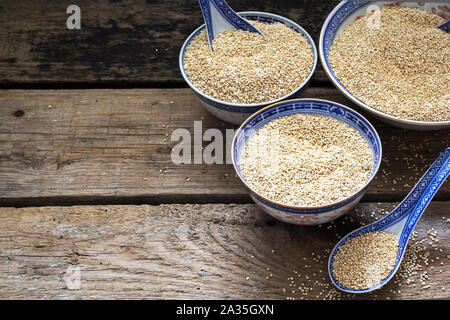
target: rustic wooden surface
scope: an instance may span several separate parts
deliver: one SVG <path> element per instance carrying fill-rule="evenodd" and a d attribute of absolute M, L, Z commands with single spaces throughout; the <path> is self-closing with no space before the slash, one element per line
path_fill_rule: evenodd
<path fill-rule="evenodd" d="M 145 86 L 185 86 L 178 67 L 178 57 L 182 44 L 190 33 L 203 23 L 201 12 L 196 0 L 184 1 L 180 0 L 158 1 L 130 0 L 82 0 L 75 2 L 81 8 L 81 30 L 68 30 L 66 26 L 68 2 L 45 0 L 37 1 L 26 1 L 3 0 L 0 4 L 0 77 L 0 86 L 6 87 L 29 86 L 41 87 L 46 86 L 70 87 L 103 86 L 128 87 Z M 317 45 L 321 27 L 327 16 L 339 1 L 304 1 L 229 0 L 228 3 L 237 11 L 261 11 L 279 14 L 299 23 L 313 38 Z M 314 81 L 322 82 L 328 80 L 319 63 Z"/>
<path fill-rule="evenodd" d="M 172 132 L 181 127 L 193 132 L 194 121 L 202 121 L 203 132 L 209 128 L 218 128 L 223 132 L 237 127 L 218 120 L 203 109 L 183 81 L 178 70 L 178 54 L 184 39 L 203 21 L 196 1 L 80 0 L 82 30 L 66 30 L 66 2 L 45 0 L 37 2 L 4 0 L 0 4 L 0 89 L 0 145 L 0 299 L 74 299 L 81 298 L 168 299 L 323 299 L 450 299 L 450 236 L 449 231 L 450 185 L 445 183 L 417 226 L 420 244 L 411 241 L 408 252 L 423 246 L 429 260 L 412 277 L 414 284 L 399 275 L 380 291 L 364 296 L 343 295 L 333 288 L 326 273 L 326 261 L 329 251 L 342 235 L 362 225 L 382 217 L 401 201 L 439 154 L 449 145 L 450 131 L 414 132 L 390 127 L 363 113 L 374 125 L 382 138 L 384 155 L 381 169 L 358 207 L 348 215 L 324 226 L 300 227 L 276 221 L 255 206 L 237 178 L 231 165 L 173 165 L 170 153 L 177 141 L 171 141 Z M 318 43 L 322 23 L 338 1 L 305 1 L 229 0 L 229 4 L 238 11 L 253 10 L 276 13 L 300 23 Z M 319 64 L 310 87 L 302 96 L 332 100 L 357 108 L 331 86 Z M 68 267 L 80 268 L 80 289 L 68 287 Z M 429 278 L 425 289 L 419 282 L 426 272 Z M 437 232 L 437 241 L 429 236 Z"/>
<path fill-rule="evenodd" d="M 178 128 L 186 128 L 193 132 L 194 121 L 202 121 L 204 130 L 211 128 L 236 128 L 217 119 L 204 110 L 189 89 L 140 89 L 136 90 L 0 90 L 0 204 L 12 206 L 21 205 L 64 204 L 133 203 L 237 202 L 241 203 L 250 201 L 242 184 L 235 175 L 232 165 L 174 165 L 171 158 L 172 147 L 178 143 L 171 141 L 171 133 Z M 382 138 L 384 150 L 383 164 L 363 201 L 400 201 L 450 142 L 450 130 L 434 132 L 415 132 L 396 129 L 371 119 Z M 310 88 L 305 92 L 304 97 L 318 97 L 348 104 L 347 100 L 334 88 Z M 450 186 L 446 183 L 435 197 L 439 200 L 450 200 Z"/>
<path fill-rule="evenodd" d="M 449 224 L 442 220 L 443 215 L 448 215 L 449 202 L 433 202 L 418 224 L 419 239 L 425 237 L 432 227 L 437 234 L 437 250 L 425 241 L 423 245 L 429 253 L 429 265 L 418 270 L 414 286 L 406 283 L 406 279 L 398 276 L 387 285 L 374 293 L 361 296 L 346 295 L 336 296 L 337 292 L 330 283 L 326 270 L 327 250 L 331 250 L 340 236 L 383 215 L 393 208 L 394 204 L 360 204 L 352 214 L 331 224 L 313 227 L 299 227 L 276 221 L 252 204 L 232 205 L 217 204 L 203 205 L 117 206 L 92 206 L 21 208 L 0 208 L 0 299 L 45 298 L 75 299 L 83 298 L 168 299 L 285 299 L 289 297 L 300 299 L 344 298 L 385 299 L 450 298 L 450 284 L 450 245 Z M 80 289 L 65 281 L 73 274 L 66 272 L 68 267 L 80 269 Z M 428 271 L 427 289 L 423 289 L 418 278 L 424 271 Z M 312 289 L 305 295 L 297 290 L 302 286 Z"/>

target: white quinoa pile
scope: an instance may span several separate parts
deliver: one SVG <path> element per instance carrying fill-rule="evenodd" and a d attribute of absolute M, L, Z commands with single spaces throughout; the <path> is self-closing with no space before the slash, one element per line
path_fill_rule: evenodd
<path fill-rule="evenodd" d="M 370 177 L 373 159 L 370 147 L 366 140 L 358 131 L 347 124 L 332 117 L 310 114 L 294 114 L 272 120 L 256 131 L 248 140 L 244 148 L 241 160 L 241 167 L 245 182 L 257 193 L 273 201 L 287 205 L 312 207 L 330 204 L 345 199 L 361 189 Z"/>
<path fill-rule="evenodd" d="M 340 247 L 334 258 L 333 267 L 333 275 L 340 284 L 348 288 L 355 289 L 365 289 L 370 288 L 384 280 L 391 272 L 395 265 L 398 248 L 398 239 L 397 235 L 386 232 L 370 232 L 360 236 L 350 239 Z"/>
<path fill-rule="evenodd" d="M 191 43 L 186 49 L 184 60 L 184 68 L 189 78 L 197 89 L 206 94 L 220 100 L 233 103 L 248 104 L 266 102 L 280 98 L 292 92 L 303 83 L 310 73 L 313 65 L 313 54 L 311 46 L 303 36 L 291 28 L 281 23 L 265 23 L 254 21 L 249 21 L 265 35 L 266 40 L 260 34 L 239 30 L 228 30 L 216 35 L 213 41 L 214 52 L 210 52 L 205 29 Z"/>
<path fill-rule="evenodd" d="M 370 106 L 384 112 L 401 118 L 426 121 L 439 121 L 450 120 L 450 34 L 435 27 L 445 22 L 444 18 L 425 10 L 402 7 L 378 9 L 356 20 L 340 33 L 334 42 L 329 53 L 329 59 L 332 70 L 341 83 L 355 96 Z"/>

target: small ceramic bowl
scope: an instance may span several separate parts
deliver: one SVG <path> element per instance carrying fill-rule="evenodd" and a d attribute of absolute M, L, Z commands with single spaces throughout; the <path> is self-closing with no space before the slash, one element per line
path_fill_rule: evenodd
<path fill-rule="evenodd" d="M 370 183 L 375 176 L 380 166 L 382 154 L 382 147 L 380 139 L 376 131 L 370 123 L 362 116 L 353 110 L 347 107 L 334 102 L 317 99 L 309 99 L 305 98 L 280 102 L 267 107 L 254 114 L 243 123 L 237 131 L 234 138 L 231 146 L 232 150 L 232 161 L 237 174 L 247 188 L 251 197 L 256 204 L 270 215 L 284 222 L 301 225 L 314 225 L 326 223 L 339 217 L 346 213 L 358 203 L 366 191 Z M 298 113 L 315 114 L 333 117 L 348 124 L 357 130 L 368 142 L 372 151 L 373 157 L 373 162 L 372 171 L 370 177 L 364 186 L 357 192 L 349 197 L 338 202 L 327 205 L 314 207 L 308 207 L 290 206 L 273 201 L 259 194 L 250 188 L 246 183 L 242 172 L 240 163 L 244 147 L 246 143 L 252 134 L 264 125 L 273 119 Z"/>
<path fill-rule="evenodd" d="M 181 49 L 179 59 L 179 66 L 183 77 L 186 82 L 191 88 L 201 103 L 206 109 L 219 118 L 225 121 L 236 124 L 240 124 L 252 114 L 264 107 L 280 101 L 298 96 L 308 85 L 317 64 L 318 55 L 314 42 L 308 33 L 296 23 L 286 18 L 274 14 L 249 11 L 237 13 L 246 19 L 269 23 L 276 22 L 282 23 L 292 28 L 303 35 L 311 46 L 313 53 L 313 64 L 309 75 L 301 85 L 289 94 L 277 99 L 263 103 L 247 104 L 240 104 L 227 102 L 216 99 L 203 93 L 192 84 L 184 68 L 184 56 L 187 47 L 190 43 L 205 27 L 205 25 L 201 26 L 192 33 L 186 40 Z"/>
<path fill-rule="evenodd" d="M 323 25 L 320 36 L 319 45 L 319 51 L 321 62 L 326 73 L 335 86 L 348 98 L 356 104 L 369 112 L 380 120 L 397 127 L 414 130 L 436 130 L 450 128 L 450 120 L 442 121 L 421 121 L 401 118 L 378 110 L 363 102 L 348 91 L 335 75 L 330 65 L 328 58 L 329 51 L 337 35 L 349 25 L 358 18 L 365 15 L 372 10 L 378 7 L 389 6 L 396 6 L 398 5 L 431 11 L 442 16 L 449 18 L 450 7 L 449 3 L 401 2 L 363 1 L 341 1 L 329 15 Z"/>

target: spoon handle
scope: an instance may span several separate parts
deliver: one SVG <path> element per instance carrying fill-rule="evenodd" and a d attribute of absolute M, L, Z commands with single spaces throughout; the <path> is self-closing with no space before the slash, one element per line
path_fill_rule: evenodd
<path fill-rule="evenodd" d="M 389 231 L 392 230 L 400 236 L 399 245 L 408 240 L 411 233 L 418 221 L 436 193 L 449 175 L 450 171 L 450 148 L 447 148 L 438 158 L 427 171 L 407 196 L 390 214 L 378 222 L 378 229 Z M 397 224 L 401 221 L 405 221 L 401 225 Z M 397 225 L 401 226 L 401 229 L 398 229 Z"/>
<path fill-rule="evenodd" d="M 450 31 L 450 21 L 446 21 L 448 22 L 442 24 L 437 27 L 437 28 L 442 30 L 448 32 Z"/>
<path fill-rule="evenodd" d="M 208 39 L 209 44 L 212 52 L 213 49 L 212 46 L 212 41 L 214 38 L 214 31 L 212 23 L 212 16 L 211 11 L 210 0 L 198 0 L 200 5 L 200 6 L 203 16 L 205 22 Z"/>
<path fill-rule="evenodd" d="M 407 220 L 403 229 L 401 238 L 399 244 L 404 241 L 408 241 L 410 235 L 421 216 L 431 201 L 434 196 L 450 174 L 450 148 L 447 148 L 438 158 L 419 181 L 404 201 L 398 207 L 410 207 L 410 215 Z"/>
<path fill-rule="evenodd" d="M 224 0 L 198 0 L 203 14 L 207 32 L 208 40 L 211 51 L 213 51 L 212 41 L 217 34 L 225 30 L 236 29 L 257 33 L 264 37 L 264 36 L 259 30 L 236 13 L 229 6 Z"/>
<path fill-rule="evenodd" d="M 210 0 L 211 3 L 229 24 L 233 26 L 234 28 L 246 31 L 258 33 L 262 35 L 262 33 L 255 27 L 240 16 L 223 0 Z"/>

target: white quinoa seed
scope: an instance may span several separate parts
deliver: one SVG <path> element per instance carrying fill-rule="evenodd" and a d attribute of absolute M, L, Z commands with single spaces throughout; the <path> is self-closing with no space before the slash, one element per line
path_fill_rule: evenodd
<path fill-rule="evenodd" d="M 256 131 L 248 140 L 244 148 L 240 164 L 245 181 L 252 190 L 273 201 L 287 205 L 312 207 L 331 204 L 349 197 L 361 189 L 370 177 L 373 159 L 372 153 L 368 143 L 358 131 L 349 125 L 332 117 L 312 114 L 295 114 L 272 120 Z"/>
<path fill-rule="evenodd" d="M 247 104 L 267 102 L 280 98 L 290 93 L 300 86 L 310 74 L 313 64 L 313 54 L 311 46 L 304 37 L 293 29 L 281 23 L 265 23 L 254 21 L 249 21 L 265 35 L 266 40 L 260 34 L 239 30 L 228 30 L 216 35 L 213 41 L 214 52 L 210 52 L 205 29 L 186 48 L 184 59 L 184 68 L 189 78 L 197 89 L 206 94 L 220 100 L 233 103 Z"/>
<path fill-rule="evenodd" d="M 439 121 L 450 120 L 450 34 L 435 27 L 443 23 L 445 19 L 433 13 L 420 9 L 400 7 L 378 9 L 356 20 L 341 32 L 334 42 L 328 56 L 332 70 L 341 83 L 354 95 L 369 106 L 391 115 L 407 119 L 427 121 Z M 376 13 L 380 18 L 379 28 L 375 27 L 372 22 Z"/>
<path fill-rule="evenodd" d="M 379 283 L 387 277 L 391 272 L 395 265 L 398 248 L 398 239 L 397 235 L 386 232 L 370 232 L 350 239 L 340 247 L 334 258 L 333 265 L 333 274 L 338 282 L 345 287 L 353 289 L 367 289 Z"/>

